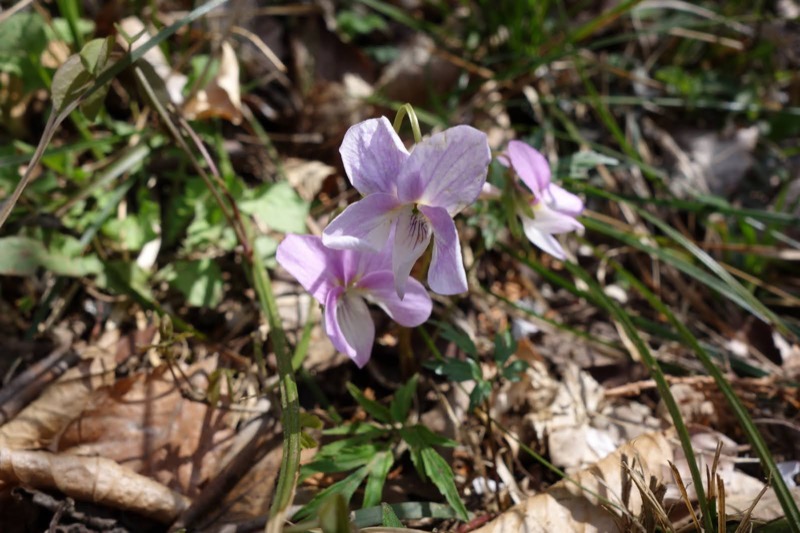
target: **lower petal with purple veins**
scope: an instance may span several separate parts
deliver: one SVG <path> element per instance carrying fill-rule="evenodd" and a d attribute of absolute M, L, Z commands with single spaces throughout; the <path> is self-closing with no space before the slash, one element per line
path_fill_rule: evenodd
<path fill-rule="evenodd" d="M 396 292 L 401 299 L 404 297 L 406 284 L 413 266 L 426 249 L 431 237 L 431 227 L 427 218 L 418 210 L 409 205 L 402 210 L 397 218 L 394 245 L 392 253 L 392 267 Z"/>

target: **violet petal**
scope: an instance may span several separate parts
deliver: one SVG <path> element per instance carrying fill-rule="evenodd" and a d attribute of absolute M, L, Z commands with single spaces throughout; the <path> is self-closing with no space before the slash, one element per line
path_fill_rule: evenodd
<path fill-rule="evenodd" d="M 365 289 L 367 297 L 382 308 L 391 318 L 401 325 L 407 327 L 415 327 L 425 322 L 430 316 L 432 309 L 432 301 L 427 291 L 420 282 L 412 278 L 408 278 L 404 299 L 399 299 L 394 284 L 394 277 L 391 271 L 372 272 L 366 276 L 356 285 L 360 288 Z"/>
<path fill-rule="evenodd" d="M 445 208 L 451 216 L 476 200 L 485 181 L 491 156 L 486 135 L 478 130 L 469 126 L 462 125 L 451 128 L 427 138 L 416 145 L 404 166 L 398 180 L 398 196 L 402 201 L 419 203 Z"/>
<path fill-rule="evenodd" d="M 467 281 L 462 259 L 460 243 L 454 222 L 443 208 L 420 206 L 420 210 L 426 215 L 432 225 L 434 237 L 434 245 L 428 273 L 428 284 L 434 292 L 444 295 L 453 295 L 468 291 Z"/>
<path fill-rule="evenodd" d="M 339 151 L 347 174 L 354 187 L 365 196 L 374 193 L 396 194 L 397 177 L 403 164 L 409 156 L 408 152 L 386 117 L 367 120 L 350 127 L 346 133 Z"/>
<path fill-rule="evenodd" d="M 285 269 L 321 304 L 325 304 L 327 294 L 336 281 L 342 278 L 341 265 L 341 251 L 335 250 L 325 247 L 319 237 L 308 235 L 300 235 L 288 234 L 277 248 L 276 257 L 279 264 Z"/>
<path fill-rule="evenodd" d="M 349 206 L 327 226 L 323 232 L 322 240 L 325 246 L 337 249 L 348 249 L 373 252 L 378 252 L 384 247 L 389 236 L 392 224 L 397 214 L 395 210 L 401 205 L 393 195 L 381 193 L 374 193 Z"/>

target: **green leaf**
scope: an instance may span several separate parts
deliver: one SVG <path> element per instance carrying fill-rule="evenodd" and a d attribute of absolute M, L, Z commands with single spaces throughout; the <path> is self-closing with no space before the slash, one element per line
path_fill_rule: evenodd
<path fill-rule="evenodd" d="M 469 396 L 469 411 L 472 411 L 481 405 L 491 394 L 491 383 L 484 381 L 477 381 Z"/>
<path fill-rule="evenodd" d="M 93 79 L 92 75 L 87 71 L 78 55 L 72 55 L 61 65 L 54 75 L 51 84 L 51 97 L 53 104 L 54 111 L 58 113 L 65 107 L 81 96 L 86 89 L 90 86 Z"/>
<path fill-rule="evenodd" d="M 317 416 L 313 414 L 305 412 L 300 412 L 300 423 L 301 427 L 315 429 L 320 429 L 323 427 L 323 423 L 321 419 Z"/>
<path fill-rule="evenodd" d="M 246 193 L 247 199 L 242 200 L 239 207 L 242 212 L 257 217 L 272 229 L 283 232 L 304 233 L 306 229 L 305 221 L 308 214 L 309 204 L 301 199 L 286 181 L 273 184 L 268 184 Z"/>
<path fill-rule="evenodd" d="M 319 526 L 323 533 L 345 533 L 351 530 L 349 519 L 348 501 L 340 492 L 332 495 L 321 503 L 318 514 L 319 522 Z"/>
<path fill-rule="evenodd" d="M 517 345 L 509 329 L 504 330 L 506 331 L 496 333 L 495 338 L 495 342 L 494 359 L 498 366 L 502 366 L 509 358 L 513 354 L 516 352 Z"/>
<path fill-rule="evenodd" d="M 304 431 L 301 431 L 300 436 L 300 445 L 302 449 L 313 449 L 318 446 L 318 442 L 311 435 Z"/>
<path fill-rule="evenodd" d="M 447 358 L 442 361 L 436 360 L 425 361 L 424 365 L 432 370 L 438 375 L 445 376 L 449 380 L 455 382 L 460 382 L 483 379 L 480 367 L 472 358 L 465 361 L 452 358 Z"/>
<path fill-rule="evenodd" d="M 223 287 L 222 272 L 219 266 L 212 259 L 201 259 L 196 261 L 176 261 L 161 270 L 161 274 L 173 287 L 184 295 L 189 306 L 197 307 L 214 308 L 221 302 L 223 295 Z"/>
<path fill-rule="evenodd" d="M 452 440 L 434 433 L 424 425 L 418 424 L 410 427 L 400 429 L 401 436 L 409 445 L 413 449 L 421 449 L 426 447 L 437 446 L 454 447 L 458 444 Z"/>
<path fill-rule="evenodd" d="M 85 44 L 79 55 L 84 68 L 93 77 L 97 76 L 105 67 L 110 56 L 110 53 L 113 46 L 113 37 L 109 36 L 110 37 L 94 39 Z"/>
<path fill-rule="evenodd" d="M 104 261 L 102 273 L 98 274 L 96 283 L 99 287 L 104 288 L 119 294 L 126 294 L 147 305 L 152 306 L 156 305 L 155 300 L 152 294 L 149 283 L 149 275 L 134 262 L 121 260 Z"/>
<path fill-rule="evenodd" d="M 363 466 L 348 476 L 321 491 L 296 513 L 292 518 L 295 521 L 307 519 L 315 514 L 324 500 L 333 495 L 340 494 L 348 504 L 353 495 L 365 478 L 369 471 L 367 466 Z"/>
<path fill-rule="evenodd" d="M 386 449 L 386 444 L 368 443 L 363 444 L 353 445 L 340 448 L 327 445 L 318 453 L 314 461 L 302 467 L 303 477 L 319 472 L 328 473 L 344 472 L 369 463 L 377 454 Z"/>
<path fill-rule="evenodd" d="M 449 505 L 439 503 L 425 502 L 404 502 L 389 505 L 387 504 L 370 508 L 357 510 L 353 512 L 354 516 L 353 522 L 356 527 L 363 528 L 387 524 L 383 522 L 385 514 L 390 511 L 384 511 L 384 507 L 388 508 L 399 520 L 417 520 L 427 518 L 432 518 L 449 519 L 456 518 L 454 511 Z"/>
<path fill-rule="evenodd" d="M 587 177 L 588 171 L 600 165 L 612 166 L 619 164 L 619 160 L 591 150 L 589 151 L 580 151 L 572 155 L 569 159 L 569 174 L 571 178 L 579 179 Z"/>
<path fill-rule="evenodd" d="M 442 337 L 453 342 L 465 353 L 473 357 L 478 357 L 477 350 L 473 342 L 467 334 L 461 330 L 457 330 L 450 324 L 443 322 L 436 322 L 436 324 L 442 331 Z"/>
<path fill-rule="evenodd" d="M 452 470 L 445 460 L 436 451 L 431 448 L 426 448 L 421 450 L 421 457 L 424 467 L 426 473 L 456 512 L 461 520 L 465 521 L 469 519 L 468 513 L 462 501 L 455 485 L 454 476 Z"/>
<path fill-rule="evenodd" d="M 56 274 L 71 277 L 80 277 L 93 274 L 99 274 L 103 268 L 102 264 L 96 256 L 78 257 L 48 250 L 40 241 L 25 237 L 17 236 L 0 238 L 0 275 L 29 276 L 35 275 L 38 268 L 44 268 Z"/>
<path fill-rule="evenodd" d="M 367 413 L 377 420 L 384 423 L 391 423 L 392 417 L 390 410 L 388 408 L 373 400 L 368 399 L 356 386 L 351 383 L 347 383 L 346 387 L 351 395 Z"/>
<path fill-rule="evenodd" d="M 384 484 L 394 462 L 394 457 L 391 451 L 387 451 L 377 454 L 370 462 L 369 467 L 369 473 L 365 489 L 362 507 L 364 508 L 374 506 L 380 503 L 382 496 Z"/>
<path fill-rule="evenodd" d="M 517 382 L 521 379 L 521 375 L 529 366 L 527 362 L 520 360 L 515 360 L 507 365 L 502 371 L 502 376 L 509 381 L 513 382 Z"/>
<path fill-rule="evenodd" d="M 279 244 L 277 240 L 267 235 L 260 235 L 255 238 L 253 245 L 255 251 L 263 260 L 265 264 L 270 267 L 274 267 L 277 263 L 275 259 L 275 255 Z"/>
<path fill-rule="evenodd" d="M 383 434 L 386 431 L 370 423 L 358 422 L 328 428 L 322 431 L 324 435 L 360 435 L 375 436 Z"/>
<path fill-rule="evenodd" d="M 382 518 L 381 522 L 382 526 L 387 527 L 395 527 L 400 528 L 404 527 L 404 526 L 395 513 L 391 505 L 385 504 L 387 503 L 382 503 L 381 506 Z"/>
<path fill-rule="evenodd" d="M 110 87 L 110 83 L 104 85 L 81 102 L 80 107 L 81 112 L 91 121 L 94 121 L 102 108 L 107 94 Z"/>
<path fill-rule="evenodd" d="M 395 395 L 390 404 L 390 410 L 392 418 L 395 422 L 404 423 L 406 419 L 416 392 L 419 376 L 415 374 L 410 380 L 396 391 Z"/>
<path fill-rule="evenodd" d="M 59 40 L 70 43 L 72 39 L 70 24 L 67 19 L 60 17 L 53 17 L 45 27 L 45 34 L 48 41 Z M 77 29 L 82 36 L 89 36 L 95 31 L 95 22 L 84 18 L 79 18 L 76 22 Z"/>
<path fill-rule="evenodd" d="M 41 16 L 35 12 L 16 13 L 0 24 L 0 71 L 9 73 L 22 79 L 23 83 L 23 91 L 27 93 L 42 86 L 42 81 L 37 71 L 36 64 L 47 45 L 44 22 Z"/>

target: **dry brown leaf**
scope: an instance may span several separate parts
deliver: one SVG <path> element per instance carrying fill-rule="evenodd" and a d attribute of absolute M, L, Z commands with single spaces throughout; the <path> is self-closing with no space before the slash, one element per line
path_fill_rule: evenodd
<path fill-rule="evenodd" d="M 595 496 L 567 480 L 562 480 L 543 493 L 532 496 L 522 503 L 509 509 L 498 518 L 476 531 L 476 533 L 499 533 L 522 531 L 526 533 L 564 531 L 591 533 L 617 530 L 619 515 L 615 514 Z M 674 459 L 673 447 L 664 433 L 650 433 L 641 436 L 624 445 L 596 464 L 573 475 L 572 479 L 588 491 L 599 495 L 617 505 L 621 503 L 622 485 L 622 455 L 627 456 L 633 471 L 642 472 L 646 480 L 652 475 L 664 483 L 663 467 Z M 635 515 L 642 509 L 642 498 L 637 490 L 632 490 L 627 508 Z"/>
<path fill-rule="evenodd" d="M 15 418 L 0 428 L 0 446 L 16 449 L 47 448 L 62 430 L 83 411 L 95 390 L 113 383 L 115 366 L 115 355 L 114 350 L 118 337 L 118 333 L 110 333 L 103 336 L 97 345 L 86 348 L 79 353 L 82 359 L 75 367 L 68 370 L 48 387 L 37 399 L 17 414 Z"/>
<path fill-rule="evenodd" d="M 764 523 L 786 516 L 774 490 L 770 488 L 764 494 L 755 506 L 750 515 L 750 519 L 756 522 Z M 755 499 L 758 495 L 758 491 L 751 490 L 745 493 L 743 491 L 739 494 L 728 494 L 727 487 L 725 500 L 726 508 L 726 514 L 729 519 L 739 519 L 744 516 L 754 503 Z M 796 503 L 800 506 L 800 488 L 792 488 L 791 493 Z M 748 482 L 749 486 L 753 482 Z"/>
<path fill-rule="evenodd" d="M 287 158 L 283 163 L 283 167 L 287 180 L 302 199 L 309 201 L 313 201 L 320 190 L 324 181 L 327 177 L 336 173 L 336 168 L 319 161 L 307 160 L 295 158 Z"/>
<path fill-rule="evenodd" d="M 603 387 L 588 374 L 574 365 L 569 365 L 565 370 L 562 381 L 558 383 L 556 392 L 547 406 L 531 412 L 525 417 L 541 439 L 546 439 L 552 463 L 570 472 L 584 468 L 605 457 L 623 443 L 641 434 L 661 427 L 660 422 L 651 416 L 648 408 L 634 402 L 609 401 L 605 399 Z M 538 391 L 531 390 L 532 398 Z"/>
<path fill-rule="evenodd" d="M 119 381 L 98 391 L 93 395 L 91 407 L 86 410 L 67 427 L 58 442 L 57 449 L 73 455 L 97 455 L 112 459 L 138 473 L 152 477 L 170 488 L 190 497 L 196 495 L 202 485 L 217 472 L 222 458 L 230 443 L 233 432 L 229 423 L 228 411 L 213 408 L 205 403 L 189 399 L 181 393 L 181 388 L 186 391 L 207 391 L 208 376 L 216 367 L 216 358 L 210 357 L 182 371 L 191 381 L 177 384 L 166 364 L 149 373 L 140 373 Z"/>
<path fill-rule="evenodd" d="M 214 79 L 210 81 L 206 87 L 200 90 L 184 105 L 183 110 L 187 117 L 200 119 L 214 117 L 222 118 L 238 125 L 242 119 L 240 86 L 239 79 L 239 64 L 233 49 L 228 42 L 222 42 L 221 57 L 218 72 Z"/>
<path fill-rule="evenodd" d="M 164 53 L 156 46 L 148 50 L 143 57 L 154 69 L 164 82 L 171 100 L 174 104 L 179 105 L 183 102 L 182 92 L 187 80 L 186 76 L 173 70 Z M 135 50 L 149 41 L 154 33 L 149 32 L 144 23 L 137 17 L 127 17 L 119 22 L 119 26 L 129 37 L 137 37 L 130 46 L 130 50 Z M 129 46 L 123 36 L 119 33 L 117 42 L 127 50 Z"/>
<path fill-rule="evenodd" d="M 57 489 L 71 498 L 134 512 L 165 523 L 171 523 L 188 504 L 187 499 L 150 479 L 134 473 L 111 460 L 100 457 L 79 457 L 68 455 L 58 455 L 41 451 L 23 451 L 0 448 L 0 489 L 21 485 L 42 489 Z"/>

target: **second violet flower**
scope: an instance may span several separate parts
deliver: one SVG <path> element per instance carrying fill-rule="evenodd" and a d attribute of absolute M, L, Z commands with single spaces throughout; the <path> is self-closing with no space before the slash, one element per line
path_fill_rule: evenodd
<path fill-rule="evenodd" d="M 506 166 L 511 166 L 519 178 L 531 191 L 533 198 L 529 204 L 530 208 L 518 211 L 525 235 L 536 246 L 563 261 L 566 257 L 562 247 L 554 235 L 579 230 L 584 226 L 575 218 L 585 209 L 581 198 L 552 183 L 550 166 L 544 156 L 535 149 L 523 142 L 514 140 L 509 142 L 506 153 L 497 160 Z"/>
<path fill-rule="evenodd" d="M 317 236 L 289 234 L 278 247 L 276 257 L 278 262 L 324 307 L 324 324 L 325 330 L 337 350 L 349 356 L 359 367 L 363 367 L 369 360 L 375 336 L 375 327 L 366 302 L 375 303 L 399 324 L 406 327 L 415 327 L 426 321 L 432 312 L 432 302 L 425 288 L 415 278 L 408 279 L 408 293 L 402 301 L 395 292 L 393 274 L 390 269 L 389 247 L 378 253 L 364 253 L 348 250 L 336 250 L 325 247 Z"/>
<path fill-rule="evenodd" d="M 433 251 L 427 282 L 433 291 L 447 296 L 467 291 L 467 282 L 453 216 L 476 200 L 485 181 L 491 156 L 486 135 L 471 126 L 455 126 L 421 141 L 409 153 L 387 119 L 382 117 L 362 122 L 351 127 L 345 136 L 340 151 L 349 180 L 364 197 L 344 210 L 323 232 L 323 243 L 330 248 L 379 252 L 393 235 L 391 263 L 396 293 L 400 298 L 404 297 L 411 269 L 433 238 Z"/>

